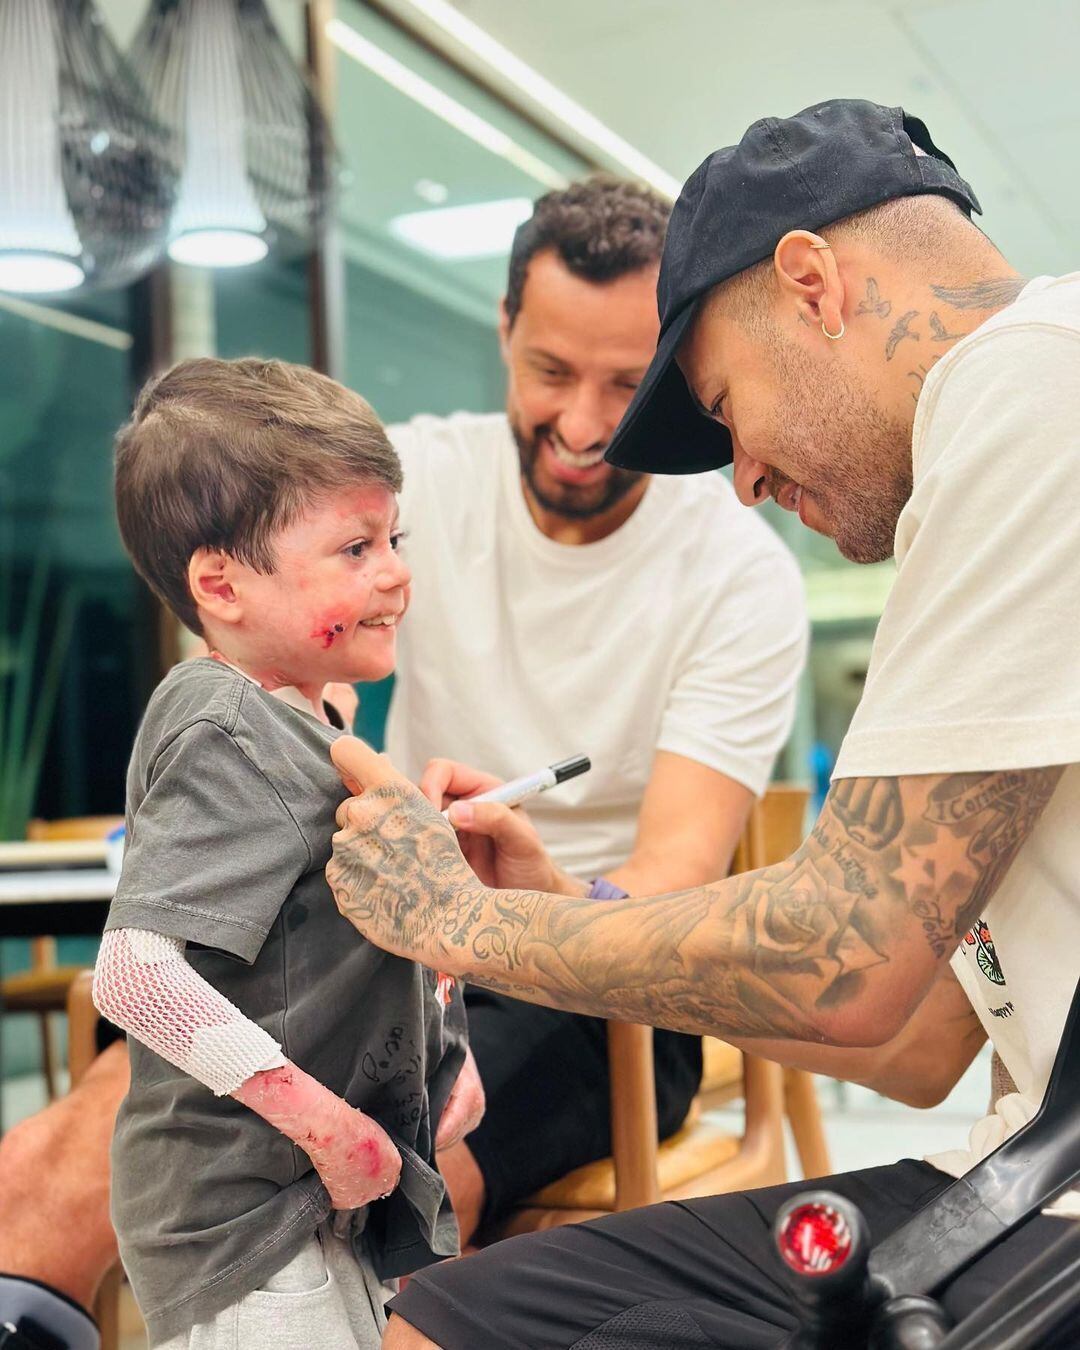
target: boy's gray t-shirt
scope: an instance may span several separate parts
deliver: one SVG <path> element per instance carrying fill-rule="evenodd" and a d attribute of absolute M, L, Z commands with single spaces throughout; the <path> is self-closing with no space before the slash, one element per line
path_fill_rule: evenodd
<path fill-rule="evenodd" d="M 403 1155 L 399 1190 L 355 1215 L 353 1230 L 383 1279 L 457 1252 L 456 1225 L 434 1159 L 434 1131 L 464 1058 L 465 1019 L 459 990 L 444 1010 L 434 972 L 373 947 L 339 914 L 324 876 L 343 788 L 328 755 L 337 731 L 265 691 L 240 673 L 208 657 L 178 665 L 155 691 L 138 734 L 127 778 L 127 854 L 106 928 L 137 927 L 186 941 L 186 957 L 201 975 L 280 1042 L 288 1058 L 386 1128 Z M 124 1260 L 153 1342 L 176 1334 L 249 1293 L 290 1260 L 331 1210 L 329 1197 L 305 1152 L 231 1097 L 219 1097 L 139 1043 L 131 1041 L 132 1081 L 114 1136 L 113 1212 Z"/>

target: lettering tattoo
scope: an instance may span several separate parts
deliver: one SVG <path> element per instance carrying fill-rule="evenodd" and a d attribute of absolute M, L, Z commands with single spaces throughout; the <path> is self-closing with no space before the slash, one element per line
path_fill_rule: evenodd
<path fill-rule="evenodd" d="M 886 360 L 891 360 L 900 342 L 905 339 L 920 341 L 920 334 L 910 331 L 910 325 L 912 320 L 918 317 L 918 311 L 909 310 L 900 317 L 894 326 L 887 340 L 885 350 Z"/>
<path fill-rule="evenodd" d="M 864 314 L 874 314 L 884 320 L 891 312 L 892 306 L 890 301 L 882 299 L 879 292 L 877 280 L 873 277 L 868 277 L 866 297 L 858 304 L 855 312 L 856 316 Z"/>
<path fill-rule="evenodd" d="M 935 297 L 955 309 L 983 310 L 1002 307 L 1014 302 L 1027 284 L 1025 278 L 994 278 L 955 288 L 932 285 L 931 290 Z"/>
<path fill-rule="evenodd" d="M 947 922 L 938 903 L 932 898 L 913 900 L 911 912 L 920 920 L 925 938 L 935 957 L 940 958 L 950 953 L 955 947 L 956 943 L 952 928 Z"/>
<path fill-rule="evenodd" d="M 377 945 L 484 986 L 567 1010 L 701 1033 L 871 1046 L 897 1033 L 960 940 L 986 906 L 1039 817 L 1063 770 L 1048 769 L 919 777 L 843 779 L 834 784 L 809 839 L 791 858 L 772 866 L 670 896 L 601 901 L 484 888 L 470 872 L 447 822 L 420 795 L 401 785 L 383 786 L 347 803 L 327 874 L 340 911 Z"/>

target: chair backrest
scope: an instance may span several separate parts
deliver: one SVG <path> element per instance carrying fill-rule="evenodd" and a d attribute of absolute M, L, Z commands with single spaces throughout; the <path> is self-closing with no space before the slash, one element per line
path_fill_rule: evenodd
<path fill-rule="evenodd" d="M 71 1087 L 75 1087 L 98 1053 L 96 1031 L 100 1016 L 92 1000 L 92 971 L 86 969 L 77 975 L 68 991 L 67 1005 L 68 1017 L 68 1064 Z"/>
<path fill-rule="evenodd" d="M 28 822 L 26 833 L 27 840 L 34 843 L 57 843 L 70 841 L 103 840 L 115 829 L 125 823 L 122 814 L 63 818 L 49 820 L 34 818 Z M 55 938 L 48 936 L 31 938 L 31 965 L 33 969 L 49 969 L 57 964 L 57 951 Z"/>
<path fill-rule="evenodd" d="M 616 1209 L 634 1208 L 660 1199 L 657 1165 L 657 1138 L 652 1029 L 624 1023 L 608 1022 L 608 1047 L 611 1070 L 612 1138 L 615 1173 Z M 795 851 L 804 839 L 808 789 L 792 784 L 774 784 L 755 802 L 732 861 L 731 873 L 751 870 L 782 861 Z M 743 1142 L 744 1161 L 778 1146 L 782 1151 L 783 1072 L 780 1067 L 734 1051 L 732 1078 L 743 1086 L 746 1103 L 746 1131 Z M 704 1093 L 718 1085 L 702 1081 Z"/>
<path fill-rule="evenodd" d="M 745 829 L 737 845 L 731 868 L 732 874 L 753 870 L 783 861 L 795 851 L 806 837 L 806 818 L 809 789 L 793 784 L 778 783 L 770 785 L 763 797 L 755 802 Z"/>
<path fill-rule="evenodd" d="M 734 875 L 779 863 L 789 857 L 804 840 L 809 789 L 797 785 L 778 783 L 770 785 L 763 797 L 756 800 L 733 856 L 730 874 Z M 707 1066 L 701 1089 L 705 1097 L 714 1097 L 726 1086 L 736 1086 L 743 1077 L 743 1055 L 717 1038 L 705 1037 L 706 1042 L 713 1042 L 723 1050 L 706 1051 Z"/>
<path fill-rule="evenodd" d="M 31 842 L 59 842 L 64 841 L 102 839 L 125 822 L 122 815 L 98 815 L 47 820 L 38 818 L 30 820 L 27 826 L 26 837 Z"/>

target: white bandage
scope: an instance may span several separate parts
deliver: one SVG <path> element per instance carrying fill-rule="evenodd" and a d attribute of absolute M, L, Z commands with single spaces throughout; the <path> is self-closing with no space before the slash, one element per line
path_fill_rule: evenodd
<path fill-rule="evenodd" d="M 183 942 L 143 930 L 126 928 L 105 933 L 94 972 L 93 1000 L 101 1013 L 174 1066 L 180 1068 L 219 1096 L 233 1092 L 256 1072 L 285 1065 L 287 1061 L 273 1037 L 249 1019 L 186 962 Z"/>

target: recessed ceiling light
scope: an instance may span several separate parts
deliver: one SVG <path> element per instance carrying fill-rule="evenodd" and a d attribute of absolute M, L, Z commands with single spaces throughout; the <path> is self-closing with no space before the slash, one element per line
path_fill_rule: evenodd
<path fill-rule="evenodd" d="M 0 251 L 0 290 L 24 294 L 52 294 L 71 290 L 81 285 L 84 280 L 84 270 L 75 259 L 55 253 L 13 249 Z"/>
<path fill-rule="evenodd" d="M 176 262 L 192 266 L 217 267 L 245 266 L 260 261 L 268 254 L 267 241 L 259 234 L 247 231 L 221 228 L 187 230 L 172 240 L 168 247 L 169 256 Z"/>
<path fill-rule="evenodd" d="M 414 184 L 414 190 L 419 197 L 433 206 L 443 205 L 449 197 L 449 188 L 442 182 L 426 178 L 420 178 Z"/>
<path fill-rule="evenodd" d="M 510 249 L 516 228 L 532 214 L 532 203 L 526 198 L 512 198 L 404 214 L 389 220 L 390 232 L 419 251 L 443 260 L 464 260 L 507 255 Z"/>

